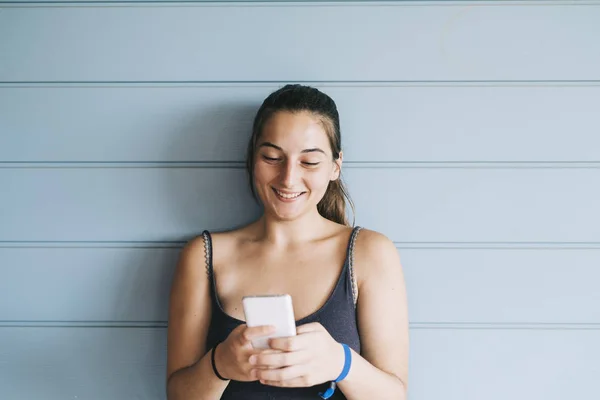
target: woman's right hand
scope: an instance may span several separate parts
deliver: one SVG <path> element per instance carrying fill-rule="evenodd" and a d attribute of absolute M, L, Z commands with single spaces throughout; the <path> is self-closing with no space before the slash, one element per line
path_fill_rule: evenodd
<path fill-rule="evenodd" d="M 276 331 L 274 326 L 268 326 L 248 327 L 244 324 L 235 328 L 224 341 L 217 346 L 215 356 L 215 363 L 219 374 L 225 378 L 238 381 L 254 381 L 258 379 L 254 376 L 251 376 L 250 371 L 256 367 L 249 363 L 249 358 L 254 354 L 268 352 L 268 350 L 255 349 L 252 345 L 251 340 L 262 336 L 266 336 Z"/>

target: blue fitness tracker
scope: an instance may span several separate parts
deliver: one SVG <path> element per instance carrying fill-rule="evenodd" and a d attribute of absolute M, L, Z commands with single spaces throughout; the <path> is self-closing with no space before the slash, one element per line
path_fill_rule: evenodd
<path fill-rule="evenodd" d="M 351 365 L 352 360 L 352 356 L 351 351 L 348 345 L 341 343 L 344 349 L 345 359 L 343 368 L 340 374 L 335 380 L 330 383 L 330 387 L 324 392 L 319 393 L 320 397 L 325 400 L 330 398 L 334 394 L 336 387 L 336 383 L 341 381 L 341 380 L 345 379 L 349 372 Z"/>

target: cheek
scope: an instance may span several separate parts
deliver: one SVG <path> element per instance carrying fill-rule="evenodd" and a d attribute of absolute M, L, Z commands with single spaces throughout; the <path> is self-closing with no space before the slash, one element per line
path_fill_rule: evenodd
<path fill-rule="evenodd" d="M 272 180 L 276 173 L 275 168 L 270 168 L 261 163 L 257 163 L 254 168 L 254 179 L 256 184 L 266 183 Z"/>
<path fill-rule="evenodd" d="M 329 184 L 330 180 L 330 175 L 328 171 L 324 170 L 317 172 L 311 173 L 307 173 L 305 181 L 308 186 L 314 191 L 319 192 L 324 192 L 327 188 Z"/>

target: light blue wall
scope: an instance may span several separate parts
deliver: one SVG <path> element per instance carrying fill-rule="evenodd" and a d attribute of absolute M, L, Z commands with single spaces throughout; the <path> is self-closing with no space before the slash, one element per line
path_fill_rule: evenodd
<path fill-rule="evenodd" d="M 224 229 L 252 220 L 258 213 L 247 192 L 242 160 L 253 114 L 266 94 L 288 82 L 304 82 L 319 87 L 336 99 L 340 110 L 345 151 L 344 172 L 357 207 L 357 224 L 388 234 L 397 245 L 406 274 L 411 327 L 410 400 L 598 399 L 600 368 L 600 136 L 600 1 L 391 2 L 268 2 L 110 3 L 0 2 L 0 398 L 15 399 L 164 399 L 167 307 L 171 276 L 182 243 L 205 229 Z"/>

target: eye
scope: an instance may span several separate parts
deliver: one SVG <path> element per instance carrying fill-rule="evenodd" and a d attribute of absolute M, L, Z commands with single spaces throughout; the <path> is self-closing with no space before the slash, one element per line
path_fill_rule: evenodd
<path fill-rule="evenodd" d="M 320 162 L 304 162 L 302 163 L 308 166 L 316 166 L 320 164 Z"/>
<path fill-rule="evenodd" d="M 265 156 L 267 155 L 262 155 L 263 159 L 265 159 L 267 161 L 273 162 L 281 160 L 279 159 L 281 158 L 276 158 Z"/>

